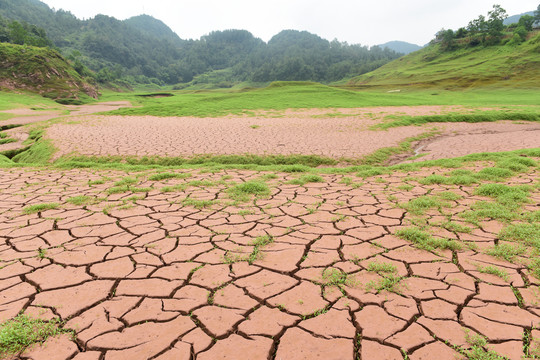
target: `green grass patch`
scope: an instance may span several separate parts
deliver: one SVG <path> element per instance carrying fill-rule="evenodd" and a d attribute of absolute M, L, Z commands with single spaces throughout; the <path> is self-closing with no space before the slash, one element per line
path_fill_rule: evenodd
<path fill-rule="evenodd" d="M 536 112 L 510 111 L 481 111 L 483 112 L 467 113 L 452 113 L 437 115 L 411 116 L 402 116 L 397 120 L 381 123 L 374 126 L 374 128 L 385 129 L 404 126 L 419 125 L 430 123 L 466 122 L 467 123 L 494 122 L 504 120 L 515 120 L 535 122 L 540 122 L 540 111 Z"/>
<path fill-rule="evenodd" d="M 62 329 L 63 323 L 57 318 L 47 321 L 32 318 L 23 314 L 21 314 L 12 319 L 0 324 L 0 358 L 9 358 L 16 355 L 35 344 L 42 344 L 50 337 L 66 333 L 72 334 L 73 331 Z"/>
<path fill-rule="evenodd" d="M 18 163 L 24 164 L 35 165 L 47 164 L 50 160 L 55 151 L 55 149 L 51 141 L 47 140 L 41 140 L 31 145 L 29 149 L 16 155 L 12 158 L 13 162 Z"/>
<path fill-rule="evenodd" d="M 0 145 L 11 143 L 17 142 L 17 140 L 12 138 L 0 138 Z"/>
<path fill-rule="evenodd" d="M 23 213 L 27 215 L 36 213 L 44 211 L 56 209 L 60 207 L 61 206 L 57 203 L 42 203 L 40 204 L 36 204 L 27 206 L 23 208 Z"/>

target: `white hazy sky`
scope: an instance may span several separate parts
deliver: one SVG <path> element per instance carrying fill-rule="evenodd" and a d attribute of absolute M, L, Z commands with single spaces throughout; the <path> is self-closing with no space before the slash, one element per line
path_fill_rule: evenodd
<path fill-rule="evenodd" d="M 511 15 L 517 14 L 536 9 L 540 0 L 275 0 L 271 1 L 247 0 L 41 0 L 51 7 L 69 11 L 79 18 L 91 18 L 100 13 L 122 19 L 142 14 L 147 14 L 163 21 L 183 39 L 196 39 L 214 30 L 243 29 L 250 31 L 255 36 L 267 41 L 281 30 L 287 29 L 306 30 L 329 40 L 336 38 L 340 41 L 346 41 L 351 44 L 374 45 L 393 40 L 400 40 L 423 45 L 430 41 L 436 32 L 442 28 L 456 29 L 467 24 L 471 20 L 482 14 L 486 15 L 494 3 L 499 4 Z"/>

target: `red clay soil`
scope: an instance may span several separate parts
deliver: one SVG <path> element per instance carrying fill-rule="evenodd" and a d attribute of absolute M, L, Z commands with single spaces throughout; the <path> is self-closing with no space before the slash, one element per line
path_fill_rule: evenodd
<path fill-rule="evenodd" d="M 325 116 L 332 110 L 298 110 L 279 113 L 278 117 L 271 117 L 272 113 L 264 112 L 265 116 L 247 117 L 198 118 L 186 117 L 179 118 L 102 116 L 90 116 L 70 117 L 71 123 L 58 123 L 47 129 L 47 135 L 59 150 L 55 158 L 72 154 L 95 156 L 117 155 L 122 156 L 137 156 L 190 157 L 202 154 L 220 155 L 225 154 L 288 155 L 294 154 L 317 155 L 338 159 L 363 157 L 381 148 L 396 146 L 406 139 L 437 128 L 443 134 L 432 143 L 426 140 L 419 149 L 419 153 L 428 153 L 423 159 L 445 158 L 479 152 L 507 151 L 540 146 L 540 125 L 505 122 L 482 124 L 457 123 L 453 124 L 432 124 L 388 129 L 384 131 L 372 131 L 369 127 L 380 122 L 384 115 L 398 114 L 423 115 L 447 112 L 456 109 L 452 107 L 420 106 L 407 108 L 396 107 L 351 109 L 338 109 L 339 113 L 352 115 L 335 117 Z"/>
<path fill-rule="evenodd" d="M 21 359 L 341 359 L 404 359 L 401 348 L 410 359 L 461 359 L 456 349 L 468 349 L 466 334 L 486 336 L 490 348 L 511 359 L 521 359 L 525 348 L 540 352 L 540 332 L 533 330 L 540 325 L 539 280 L 531 276 L 524 265 L 514 265 L 487 255 L 481 250 L 495 243 L 502 224 L 485 220 L 469 234 L 459 234 L 440 229 L 436 235 L 478 245 L 455 251 L 426 252 L 393 235 L 410 222 L 410 214 L 395 205 L 429 193 L 450 190 L 464 197 L 446 211 L 454 220 L 475 201 L 474 186 L 424 186 L 409 178 L 448 170 L 428 169 L 367 179 L 357 188 L 342 184 L 343 175 L 323 175 L 324 182 L 299 186 L 286 183 L 297 175 L 281 174 L 268 182 L 272 195 L 236 206 L 230 205 L 223 178 L 235 183 L 257 179 L 263 174 L 250 171 L 224 171 L 212 174 L 191 170 L 188 179 L 148 181 L 149 173 L 140 173 L 130 192 L 111 194 L 106 191 L 126 175 L 116 171 L 27 169 L 0 169 L 0 290 L 0 322 L 12 318 L 20 312 L 45 319 L 59 317 L 77 334 L 74 341 L 65 334 L 19 354 Z M 384 276 L 367 270 L 372 262 L 393 264 L 401 280 L 392 291 L 377 291 L 370 287 Z M 160 191 L 163 187 L 185 184 L 193 180 L 212 180 L 217 184 L 169 192 Z M 509 185 L 537 183 L 537 169 L 510 180 Z M 58 208 L 24 216 L 24 207 L 55 202 Z M 497 266 L 508 274 L 507 280 L 477 271 L 479 266 Z M 215 200 L 208 208 L 199 209 L 182 202 L 186 199 Z M 429 211 L 425 217 L 432 225 L 448 219 L 438 211 Z M 538 187 L 524 210 L 535 211 L 540 204 Z M 76 196 L 88 196 L 88 205 L 73 205 L 67 200 Z M 413 187 L 410 191 L 398 190 L 405 178 Z M 274 242 L 253 244 L 260 235 Z"/>

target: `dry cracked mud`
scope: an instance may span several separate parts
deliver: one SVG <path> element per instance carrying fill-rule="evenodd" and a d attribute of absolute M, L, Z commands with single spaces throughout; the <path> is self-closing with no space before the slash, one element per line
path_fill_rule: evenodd
<path fill-rule="evenodd" d="M 540 125 L 533 123 L 502 122 L 471 124 L 467 123 L 431 124 L 393 128 L 383 131 L 369 128 L 381 122 L 385 116 L 440 114 L 464 109 L 457 107 L 425 106 L 345 109 L 337 109 L 340 117 L 332 117 L 329 109 L 290 110 L 274 115 L 268 112 L 253 116 L 231 116 L 215 118 L 90 115 L 69 117 L 68 122 L 54 124 L 47 131 L 47 136 L 58 150 L 54 158 L 68 155 L 103 156 L 135 156 L 190 157 L 209 154 L 218 155 L 245 154 L 268 155 L 318 155 L 336 159 L 347 158 L 356 159 L 368 155 L 381 148 L 392 147 L 407 139 L 432 131 L 440 132 L 441 136 L 427 140 L 418 145 L 415 154 L 426 155 L 417 161 L 463 156 L 479 152 L 496 152 L 539 147 Z"/>
<path fill-rule="evenodd" d="M 149 180 L 151 172 L 130 174 L 137 179 L 126 181 L 124 172 L 108 170 L 73 170 L 16 168 L 1 169 L 0 200 L 0 322 L 11 318 L 20 312 L 45 319 L 60 317 L 75 334 L 75 339 L 62 335 L 21 353 L 21 359 L 319 359 L 405 359 L 412 359 L 462 359 L 459 349 L 468 349 L 467 334 L 485 335 L 491 348 L 510 359 L 522 359 L 524 348 L 540 347 L 540 281 L 530 275 L 525 265 L 514 265 L 487 255 L 481 250 L 497 242 L 497 235 L 503 225 L 495 221 L 484 221 L 469 234 L 441 230 L 435 235 L 477 245 L 455 250 L 424 251 L 394 234 L 410 223 L 410 213 L 395 205 L 429 193 L 452 191 L 464 196 L 443 212 L 455 221 L 474 201 L 485 199 L 474 194 L 475 186 L 422 185 L 411 178 L 448 171 L 432 168 L 365 179 L 360 187 L 343 184 L 343 175 L 322 175 L 324 182 L 300 186 L 286 183 L 298 175 L 281 173 L 267 182 L 271 195 L 232 205 L 227 188 L 230 184 L 259 179 L 264 173 L 236 170 L 202 173 L 197 170 L 176 170 L 180 177 L 158 181 Z M 386 278 L 384 272 L 370 271 L 375 264 L 393 265 L 396 287 L 378 291 L 375 285 Z M 537 183 L 538 169 L 509 179 L 508 185 Z M 479 272 L 477 265 L 501 267 L 508 275 L 507 280 Z M 534 212 L 540 204 L 540 195 L 537 187 L 525 209 Z M 431 210 L 425 214 L 429 222 L 437 223 L 444 217 L 441 211 Z M 128 192 L 109 191 L 118 180 L 131 185 Z M 36 211 L 38 204 L 49 204 L 49 210 Z M 406 191 L 398 188 L 405 180 L 411 187 Z M 475 170 L 489 165 L 478 163 Z M 166 186 L 177 191 L 161 191 Z"/>

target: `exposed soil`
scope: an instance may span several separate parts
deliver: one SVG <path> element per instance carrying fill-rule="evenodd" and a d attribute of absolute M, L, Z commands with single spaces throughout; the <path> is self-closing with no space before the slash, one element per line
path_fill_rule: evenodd
<path fill-rule="evenodd" d="M 56 157 L 75 153 L 90 156 L 118 155 L 123 156 L 174 156 L 190 157 L 202 154 L 228 154 L 289 155 L 293 154 L 316 155 L 339 159 L 363 157 L 381 148 L 396 146 L 407 138 L 419 135 L 431 129 L 437 129 L 444 136 L 422 142 L 419 152 L 428 154 L 420 159 L 433 159 L 460 156 L 476 152 L 494 152 L 536 147 L 540 145 L 540 124 L 504 122 L 481 124 L 456 123 L 392 128 L 385 131 L 368 130 L 370 126 L 377 124 L 383 116 L 400 114 L 413 115 L 436 114 L 464 109 L 459 107 L 420 106 L 416 107 L 395 107 L 348 109 L 338 109 L 339 114 L 351 114 L 348 116 L 328 117 L 334 110 L 323 109 L 291 110 L 280 112 L 264 112 L 264 116 L 232 116 L 217 118 L 170 117 L 166 118 L 146 116 L 83 116 L 70 118 L 71 123 L 55 124 L 47 132 L 49 138 L 53 140 L 58 150 Z M 398 158 L 400 162 L 408 159 L 413 153 Z"/>
<path fill-rule="evenodd" d="M 477 245 L 454 251 L 421 251 L 394 234 L 410 223 L 410 214 L 395 205 L 421 196 L 450 190 L 463 197 L 443 213 L 429 210 L 425 217 L 431 225 L 451 219 L 462 225 L 459 215 L 478 200 L 487 200 L 474 195 L 474 186 L 421 185 L 410 178 L 447 171 L 434 168 L 367 179 L 357 188 L 342 183 L 343 175 L 323 175 L 325 182 L 298 186 L 286 183 L 297 175 L 281 174 L 267 182 L 272 190 L 270 197 L 232 206 L 223 180 L 238 183 L 260 178 L 261 173 L 230 170 L 207 174 L 194 170 L 177 170 L 189 174 L 190 178 L 152 181 L 142 173 L 129 192 L 112 194 L 107 191 L 126 176 L 125 172 L 77 169 L 71 170 L 15 168 L 0 171 L 0 323 L 22 312 L 43 319 L 59 317 L 77 334 L 74 341 L 65 334 L 26 351 L 16 358 L 72 360 L 93 359 L 405 359 L 463 359 L 456 349 L 469 349 L 465 334 L 486 336 L 490 348 L 511 359 L 521 359 L 527 350 L 540 352 L 540 282 L 522 265 L 515 265 L 484 254 L 485 249 L 497 243 L 502 223 L 484 220 L 470 233 L 455 233 L 439 228 L 434 235 Z M 58 154 L 191 156 L 198 154 L 314 154 L 337 158 L 363 156 L 437 127 L 439 134 L 415 145 L 416 155 L 426 153 L 420 160 L 458 156 L 481 151 L 502 151 L 539 146 L 540 125 L 532 123 L 437 124 L 373 131 L 367 129 L 388 114 L 424 115 L 460 109 L 453 107 L 426 107 L 338 109 L 351 116 L 324 116 L 334 110 L 299 110 L 212 119 L 99 116 L 89 114 L 128 105 L 124 102 L 70 107 L 71 113 L 47 129 L 47 135 L 59 150 Z M 383 279 L 383 275 L 367 271 L 372 262 L 393 264 L 399 281 L 395 288 L 378 292 L 370 285 Z M 58 113 L 18 113 L 19 117 L 4 123 L 30 123 L 58 117 Z M 160 189 L 196 180 L 222 182 L 167 193 Z M 509 180 L 508 185 L 536 184 L 540 178 L 536 170 Z M 55 209 L 24 215 L 23 208 L 44 203 L 57 205 Z M 496 266 L 509 274 L 506 279 L 480 272 L 479 266 Z M 537 186 L 524 210 L 535 211 L 540 207 L 540 194 Z M 74 205 L 67 199 L 86 195 L 87 205 Z M 206 201 L 205 208 L 195 208 L 184 199 Z M 398 189 L 406 177 L 413 187 L 408 191 Z M 406 161 L 410 154 L 393 161 Z M 257 238 L 269 241 L 255 245 Z M 479 163 L 472 171 L 487 166 Z"/>
<path fill-rule="evenodd" d="M 294 176 L 283 174 L 268 182 L 273 195 L 238 207 L 227 205 L 225 186 L 190 187 L 186 191 L 163 193 L 159 189 L 193 180 L 219 180 L 226 174 L 234 183 L 258 178 L 261 174 L 248 171 L 224 171 L 206 175 L 193 170 L 188 180 L 149 181 L 144 175 L 132 186 L 153 188 L 131 200 L 132 193 L 108 195 L 107 190 L 126 173 L 90 170 L 0 169 L 0 239 L 0 322 L 22 312 L 45 319 L 58 316 L 77 333 L 75 342 L 65 335 L 23 353 L 22 359 L 312 359 L 404 359 L 400 349 L 405 349 L 410 359 L 460 359 L 455 347 L 469 348 L 465 333 L 486 335 L 491 348 L 513 360 L 523 357 L 523 348 L 540 349 L 540 333 L 534 329 L 540 325 L 539 280 L 530 276 L 524 265 L 514 265 L 483 254 L 482 250 L 495 243 L 502 224 L 494 221 L 483 222 L 470 235 L 441 231 L 437 236 L 475 243 L 478 250 L 442 251 L 434 253 L 417 249 L 393 234 L 408 223 L 409 215 L 388 199 L 403 202 L 428 193 L 451 190 L 463 196 L 448 212 L 454 220 L 476 200 L 473 187 L 423 186 L 412 180 L 410 192 L 397 189 L 405 177 L 441 172 L 435 169 L 389 175 L 367 180 L 359 189 L 341 184 L 342 175 L 324 175 L 324 182 L 302 186 L 284 184 Z M 381 276 L 366 269 L 373 262 L 393 264 L 401 280 L 395 292 L 369 290 L 368 282 L 381 280 Z M 220 201 L 205 210 L 181 205 L 185 197 Z M 252 264 L 242 260 L 254 252 L 254 238 L 272 235 L 273 243 L 262 245 Z M 44 203 L 57 203 L 59 208 L 23 216 L 23 207 Z M 508 280 L 479 272 L 477 265 L 502 267 L 508 274 Z M 537 183 L 538 171 L 510 179 L 509 185 Z M 83 195 L 102 200 L 92 205 L 71 205 L 66 199 Z M 326 268 L 349 279 L 339 287 L 322 275 Z M 538 188 L 525 208 L 533 212 L 540 204 Z M 441 221 L 441 213 L 432 210 L 425 216 L 431 224 Z M 104 180 L 104 184 L 88 185 L 88 181 Z"/>
<path fill-rule="evenodd" d="M 49 121 L 49 120 L 59 118 L 68 118 L 72 116 L 83 115 L 99 112 L 110 111 L 125 107 L 132 106 L 128 101 L 120 101 L 118 102 L 106 102 L 102 103 L 76 106 L 63 106 L 62 108 L 70 111 L 70 115 L 62 115 L 64 111 L 58 110 L 34 110 L 26 108 L 20 109 L 7 110 L 2 112 L 16 115 L 17 116 L 4 121 L 0 121 L 0 125 L 26 125 Z M 20 149 L 25 147 L 22 143 L 28 138 L 29 130 L 27 127 L 19 127 L 4 131 L 10 137 L 17 140 L 16 142 L 0 145 L 0 152 L 9 151 Z"/>

